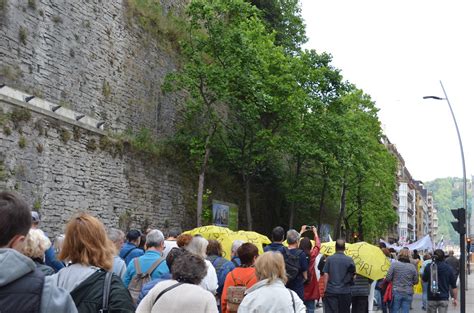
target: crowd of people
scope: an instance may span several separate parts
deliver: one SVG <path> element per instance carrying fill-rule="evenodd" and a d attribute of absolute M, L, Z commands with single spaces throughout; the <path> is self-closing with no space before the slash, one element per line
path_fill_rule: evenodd
<path fill-rule="evenodd" d="M 385 245 L 381 244 L 381 249 L 391 263 L 391 265 L 385 278 L 377 282 L 376 289 L 378 297 L 377 301 L 383 312 L 408 313 L 412 307 L 413 295 L 418 289 L 422 294 L 422 310 L 432 313 L 446 313 L 451 299 L 453 306 L 457 306 L 457 281 L 459 273 L 459 260 L 455 258 L 452 251 L 448 252 L 448 257 L 442 249 L 435 249 L 432 253 L 428 252 L 421 257 L 416 250 L 411 251 L 405 248 L 401 249 L 398 254 L 393 250 L 386 249 Z"/>
<path fill-rule="evenodd" d="M 316 227 L 303 225 L 299 232 L 293 229 L 286 232 L 280 225 L 272 230 L 272 243 L 264 247 L 264 253 L 259 255 L 259 247 L 252 243 L 237 240 L 233 242 L 229 259 L 224 258 L 221 243 L 217 240 L 208 240 L 198 235 L 181 234 L 173 229 L 165 235 L 159 229 L 148 229 L 143 233 L 135 228 L 125 233 L 120 230 L 106 227 L 99 219 L 86 213 L 78 213 L 66 224 L 64 234 L 55 238 L 54 245 L 40 228 L 41 215 L 33 210 L 15 193 L 0 192 L 0 312 L 201 312 L 205 313 L 264 312 L 313 312 L 322 305 L 325 313 L 368 313 L 368 297 L 372 281 L 356 273 L 354 261 L 345 254 L 345 240 L 336 240 L 334 256 L 320 255 L 321 244 Z M 391 264 L 386 277 L 376 283 L 379 307 L 385 312 L 407 313 L 410 309 L 414 287 L 421 276 L 424 296 L 423 306 L 430 312 L 445 313 L 450 298 L 457 299 L 455 264 L 453 259 L 444 260 L 443 250 L 436 250 L 433 255 L 427 254 L 422 258 L 403 248 L 395 259 L 388 249 L 381 247 Z"/>

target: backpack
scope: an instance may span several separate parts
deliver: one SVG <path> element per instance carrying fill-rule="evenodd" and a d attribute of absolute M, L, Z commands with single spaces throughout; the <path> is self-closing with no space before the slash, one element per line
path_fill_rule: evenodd
<path fill-rule="evenodd" d="M 140 266 L 139 259 L 138 257 L 133 260 L 136 271 L 135 275 L 132 279 L 129 284 L 128 289 L 135 305 L 138 299 L 138 298 L 143 286 L 151 280 L 151 276 L 153 272 L 165 259 L 163 256 L 153 263 L 147 271 L 143 273 Z"/>
<path fill-rule="evenodd" d="M 104 313 L 109 312 L 109 303 L 112 280 L 114 273 L 102 270 L 99 270 L 91 275 L 73 290 L 70 294 L 75 303 L 76 307 L 83 312 L 95 312 Z M 99 295 L 99 297 L 95 299 L 91 299 L 91 294 Z M 103 284 L 101 281 L 103 277 Z"/>
<path fill-rule="evenodd" d="M 232 313 L 236 313 L 238 310 L 240 304 L 245 296 L 246 289 L 247 289 L 246 285 L 253 279 L 254 275 L 251 275 L 250 279 L 246 280 L 248 281 L 244 283 L 237 283 L 233 274 L 233 271 L 231 271 L 230 274 L 234 283 L 234 285 L 233 286 L 229 286 L 227 290 L 227 312 Z"/>
<path fill-rule="evenodd" d="M 298 249 L 295 255 L 291 253 L 290 252 L 288 248 L 284 248 L 283 257 L 284 255 L 286 273 L 288 278 L 288 282 L 292 281 L 293 280 L 297 277 L 300 272 L 300 255 L 305 252 L 301 251 L 303 250 Z"/>
<path fill-rule="evenodd" d="M 215 269 L 217 274 L 218 273 L 219 273 L 225 263 L 227 263 L 227 260 L 223 258 L 216 257 L 212 262 L 209 258 L 209 260 Z M 217 265 L 215 264 L 216 262 L 217 260 Z"/>
<path fill-rule="evenodd" d="M 430 267 L 430 291 L 432 295 L 436 295 L 440 293 L 439 288 L 438 272 L 438 268 L 436 262 L 431 262 Z"/>

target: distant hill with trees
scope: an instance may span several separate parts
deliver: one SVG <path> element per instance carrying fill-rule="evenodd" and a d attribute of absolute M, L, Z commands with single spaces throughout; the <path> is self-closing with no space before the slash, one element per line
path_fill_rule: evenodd
<path fill-rule="evenodd" d="M 438 211 L 439 226 L 438 235 L 439 240 L 443 235 L 445 240 L 449 240 L 454 243 L 458 243 L 458 236 L 450 222 L 455 220 L 450 211 L 451 209 L 463 207 L 463 178 L 449 177 L 447 178 L 439 178 L 425 183 L 425 187 L 433 193 L 434 204 Z M 468 192 L 467 199 L 469 211 L 470 212 L 472 205 L 472 198 L 470 192 L 471 188 L 470 187 L 471 181 L 468 179 Z"/>

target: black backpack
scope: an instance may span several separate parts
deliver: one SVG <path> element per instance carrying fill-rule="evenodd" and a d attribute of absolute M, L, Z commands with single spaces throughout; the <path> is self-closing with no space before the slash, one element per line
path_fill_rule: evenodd
<path fill-rule="evenodd" d="M 296 250 L 296 254 L 292 254 L 289 250 L 289 249 L 285 247 L 282 251 L 284 257 L 286 273 L 288 278 L 288 282 L 292 281 L 293 280 L 297 277 L 300 272 L 300 257 L 302 253 L 304 253 L 302 250 L 298 249 Z"/>

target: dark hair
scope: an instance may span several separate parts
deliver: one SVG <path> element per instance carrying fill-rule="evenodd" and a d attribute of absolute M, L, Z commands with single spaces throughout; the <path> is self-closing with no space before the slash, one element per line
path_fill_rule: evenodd
<path fill-rule="evenodd" d="M 278 242 L 283 241 L 284 239 L 285 232 L 284 229 L 280 226 L 276 226 L 272 231 L 272 240 Z"/>
<path fill-rule="evenodd" d="M 11 192 L 0 192 L 0 233 L 0 247 L 4 247 L 17 235 L 27 235 L 32 223 L 32 218 L 30 209 L 24 200 L 20 198 L 20 196 Z"/>
<path fill-rule="evenodd" d="M 166 257 L 166 263 L 169 269 L 171 269 L 174 261 L 176 259 L 180 256 L 186 251 L 180 248 L 175 247 L 171 249 Z"/>
<path fill-rule="evenodd" d="M 343 239 L 337 239 L 335 245 L 335 250 L 338 251 L 344 251 L 345 249 L 345 240 Z"/>
<path fill-rule="evenodd" d="M 140 236 L 141 238 L 141 232 L 139 230 L 133 229 L 127 233 L 126 238 L 130 243 L 130 241 L 134 241 L 137 240 Z"/>
<path fill-rule="evenodd" d="M 176 238 L 180 235 L 181 232 L 179 230 L 175 229 L 171 229 L 171 231 L 170 229 L 167 235 L 167 237 L 171 237 Z"/>
<path fill-rule="evenodd" d="M 206 254 L 209 256 L 213 255 L 222 256 L 222 248 L 220 242 L 216 240 L 212 239 L 210 240 L 208 240 L 208 245 L 206 250 Z"/>
<path fill-rule="evenodd" d="M 383 242 L 379 242 L 379 248 L 381 249 L 386 248 L 386 244 Z"/>
<path fill-rule="evenodd" d="M 444 261 L 445 257 L 445 254 L 443 250 L 441 249 L 436 249 L 433 254 L 433 258 L 435 261 L 439 261 L 440 262 Z"/>
<path fill-rule="evenodd" d="M 303 237 L 300 241 L 299 245 L 299 249 L 303 250 L 307 256 L 309 256 L 311 252 L 312 246 L 312 244 L 309 238 L 307 237 Z"/>
<path fill-rule="evenodd" d="M 392 258 L 392 256 L 389 249 L 387 248 L 382 248 L 382 251 L 386 257 Z"/>
<path fill-rule="evenodd" d="M 198 285 L 200 283 L 207 273 L 207 268 L 203 258 L 199 256 L 186 251 L 174 260 L 171 271 L 172 275 L 172 278 L 180 282 Z"/>
<path fill-rule="evenodd" d="M 254 244 L 250 243 L 243 243 L 237 250 L 237 255 L 241 261 L 241 263 L 244 267 L 248 267 L 253 265 L 254 258 L 259 255 L 258 249 Z"/>

